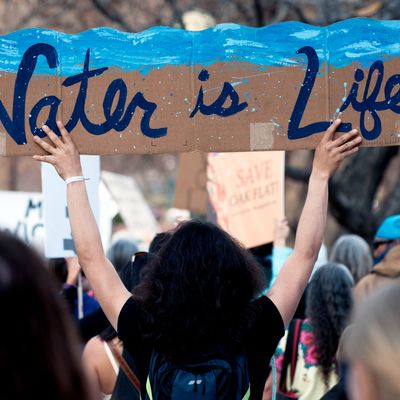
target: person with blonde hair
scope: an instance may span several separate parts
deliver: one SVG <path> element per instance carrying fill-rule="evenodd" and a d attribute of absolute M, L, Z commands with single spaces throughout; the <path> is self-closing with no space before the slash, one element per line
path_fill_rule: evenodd
<path fill-rule="evenodd" d="M 400 297 L 400 286 L 398 282 L 384 287 L 373 293 L 357 306 L 353 322 L 346 335 L 344 342 L 344 357 L 350 368 L 348 387 L 350 400 L 395 400 L 400 399 L 400 315 L 399 311 Z"/>
<path fill-rule="evenodd" d="M 345 265 L 350 271 L 353 277 L 355 284 L 366 275 L 367 275 L 372 268 L 373 262 L 370 249 L 368 243 L 360 236 L 353 234 L 345 234 L 347 235 L 342 235 L 335 241 L 330 254 L 330 262 L 339 263 Z"/>

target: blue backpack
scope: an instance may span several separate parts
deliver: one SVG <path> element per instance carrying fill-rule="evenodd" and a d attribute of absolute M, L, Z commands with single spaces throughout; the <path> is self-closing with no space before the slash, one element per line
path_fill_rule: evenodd
<path fill-rule="evenodd" d="M 221 352 L 217 353 L 213 353 L 197 356 L 188 362 L 180 363 L 176 363 L 155 351 L 152 354 L 149 366 L 149 375 L 146 386 L 147 396 L 147 400 L 193 400 L 197 399 L 206 400 L 236 400 L 249 399 L 250 393 L 249 375 L 247 365 L 247 360 L 245 354 L 241 353 L 233 357 L 229 357 Z"/>

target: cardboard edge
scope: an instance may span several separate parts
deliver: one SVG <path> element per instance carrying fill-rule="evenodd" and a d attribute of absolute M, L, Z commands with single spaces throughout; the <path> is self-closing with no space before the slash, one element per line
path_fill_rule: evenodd
<path fill-rule="evenodd" d="M 6 138 L 6 134 L 4 132 L 0 132 L 0 156 L 6 156 L 7 154 Z"/>

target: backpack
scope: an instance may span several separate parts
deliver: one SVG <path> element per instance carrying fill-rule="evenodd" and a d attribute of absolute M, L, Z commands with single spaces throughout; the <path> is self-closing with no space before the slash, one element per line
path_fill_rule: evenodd
<path fill-rule="evenodd" d="M 146 386 L 147 394 L 146 400 L 193 400 L 197 399 L 206 400 L 236 400 L 249 399 L 250 393 L 250 387 L 246 356 L 242 352 L 231 358 L 224 352 L 211 353 L 193 357 L 190 361 L 182 362 L 174 362 L 165 356 L 153 351 L 150 361 L 149 368 L 149 375 Z"/>

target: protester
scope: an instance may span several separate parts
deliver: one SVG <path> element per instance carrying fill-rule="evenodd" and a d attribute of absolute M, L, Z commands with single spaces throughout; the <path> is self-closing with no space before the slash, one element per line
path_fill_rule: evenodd
<path fill-rule="evenodd" d="M 351 330 L 351 325 L 348 325 L 344 330 L 341 336 L 338 347 L 337 356 L 336 356 L 338 364 L 339 374 L 339 379 L 338 383 L 329 390 L 320 400 L 348 400 L 347 389 L 348 367 L 344 355 L 344 344 L 346 340 L 347 336 Z"/>
<path fill-rule="evenodd" d="M 88 389 L 80 363 L 79 346 L 76 334 L 62 298 L 57 291 L 53 279 L 37 254 L 24 243 L 7 233 L 0 231 L 0 314 L 3 327 L 0 331 L 0 353 L 1 399 L 10 400 L 35 398 L 65 400 L 89 400 Z"/>
<path fill-rule="evenodd" d="M 362 237 L 354 234 L 341 235 L 335 242 L 331 250 L 330 257 L 330 261 L 336 263 L 340 263 L 346 266 L 350 271 L 356 285 L 372 268 L 373 262 L 369 245 Z"/>
<path fill-rule="evenodd" d="M 114 329 L 110 328 L 90 340 L 85 347 L 82 358 L 94 393 L 94 398 L 98 399 L 107 400 L 111 399 L 115 386 L 119 372 L 119 365 L 118 358 L 114 353 L 118 353 L 122 358 L 123 346 L 122 342 L 118 339 L 117 334 Z"/>
<path fill-rule="evenodd" d="M 98 229 L 88 201 L 78 152 L 65 128 L 58 122 L 61 138 L 44 125 L 43 129 L 50 139 L 51 145 L 34 135 L 35 140 L 49 155 L 33 156 L 36 160 L 51 163 L 66 182 L 70 222 L 78 256 L 85 273 L 92 285 L 106 315 L 137 363 L 143 396 L 146 392 L 146 383 L 148 376 L 150 389 L 156 391 L 166 388 L 157 387 L 156 382 L 164 368 L 154 368 L 160 359 L 162 366 L 202 355 L 218 348 L 243 367 L 240 371 L 235 367 L 234 372 L 243 372 L 246 363 L 251 389 L 250 399 L 261 399 L 270 359 L 284 331 L 284 327 L 291 319 L 306 285 L 321 245 L 326 222 L 329 178 L 338 167 L 343 159 L 356 152 L 362 140 L 356 129 L 332 139 L 341 121 L 337 119 L 322 137 L 315 154 L 307 197 L 298 227 L 294 250 L 267 295 L 259 297 L 264 285 L 262 273 L 251 255 L 225 232 L 212 224 L 192 221 L 179 225 L 151 263 L 150 272 L 135 289 L 133 295 L 126 289 L 112 265 L 105 257 Z M 231 376 L 229 382 L 223 389 L 227 398 L 243 396 L 250 390 L 245 373 L 241 384 Z M 186 390 L 207 392 L 216 389 L 215 385 L 206 385 L 206 380 L 194 378 L 187 381 Z M 184 383 L 180 379 L 171 382 L 173 390 L 179 383 L 179 390 L 184 390 Z"/>
<path fill-rule="evenodd" d="M 128 263 L 130 263 L 136 252 L 138 252 L 138 247 L 133 241 L 125 239 L 119 239 L 113 242 L 107 251 L 107 257 L 113 265 L 117 272 L 121 271 Z"/>
<path fill-rule="evenodd" d="M 68 303 L 71 313 L 76 321 L 94 312 L 100 308 L 100 306 L 93 294 L 89 283 L 87 282 L 86 278 L 81 275 L 81 267 L 77 257 L 69 257 L 64 259 L 67 272 L 66 279 L 62 286 L 61 292 Z"/>
<path fill-rule="evenodd" d="M 400 399 L 400 315 L 399 311 L 400 297 L 400 285 L 396 282 L 379 289 L 357 305 L 354 319 L 349 332 L 344 339 L 344 354 L 349 364 L 350 371 L 348 388 L 351 400 L 395 400 Z"/>
<path fill-rule="evenodd" d="M 272 275 L 271 279 L 269 283 L 268 289 L 272 286 L 284 264 L 291 254 L 293 250 L 292 248 L 287 246 L 287 240 L 290 233 L 290 229 L 287 218 L 284 217 L 282 218 L 275 219 L 274 228 L 274 237 L 272 253 Z"/>
<path fill-rule="evenodd" d="M 160 226 L 163 231 L 168 231 L 174 229 L 179 223 L 190 220 L 190 211 L 183 209 L 173 208 L 169 208 L 161 217 L 160 222 Z"/>
<path fill-rule="evenodd" d="M 400 214 L 390 216 L 385 219 L 384 220 L 376 232 L 373 244 L 374 249 L 373 252 L 374 260 L 374 264 L 377 264 L 382 261 L 389 252 L 400 244 Z"/>
<path fill-rule="evenodd" d="M 290 231 L 287 218 L 286 217 L 275 220 L 274 233 L 274 238 L 272 254 L 272 276 L 268 286 L 268 290 L 273 285 L 280 271 L 291 254 L 293 249 L 287 246 L 287 241 Z M 301 319 L 305 318 L 307 291 L 307 286 L 300 300 L 294 315 L 293 318 Z M 325 244 L 322 244 L 318 254 L 318 256 L 313 268 L 312 273 L 313 273 L 321 266 L 327 263 L 327 250 Z"/>
<path fill-rule="evenodd" d="M 117 336 L 117 332 L 112 327 L 104 315 L 103 311 L 99 310 L 96 314 L 92 316 L 87 320 L 86 325 L 91 323 L 91 327 L 85 327 L 92 330 L 101 327 L 103 331 L 89 340 L 84 349 L 82 358 L 90 380 L 94 393 L 94 397 L 98 399 L 107 400 L 111 399 L 120 371 L 120 360 L 123 356 L 123 343 Z M 134 254 L 137 250 L 136 245 L 130 241 L 122 239 L 118 239 L 111 246 L 107 252 L 107 256 L 114 266 L 125 286 L 130 292 L 140 282 L 142 271 L 148 260 L 148 254 L 143 252 Z M 128 398 L 135 399 L 138 394 L 134 387 L 128 383 L 124 389 L 124 395 Z M 135 369 L 133 364 L 129 368 Z M 155 245 L 152 241 L 153 249 Z M 154 242 L 158 241 L 155 237 Z"/>
<path fill-rule="evenodd" d="M 99 309 L 100 305 L 94 297 L 90 286 L 84 276 L 80 276 L 81 270 L 77 257 L 70 257 L 66 258 L 53 258 L 48 260 L 48 264 L 50 271 L 55 278 L 58 284 L 59 290 L 65 299 L 69 307 L 71 313 L 76 321 L 77 320 Z"/>
<path fill-rule="evenodd" d="M 171 234 L 168 232 L 163 232 L 155 235 L 149 246 L 149 252 L 138 252 L 133 255 L 128 252 L 127 251 L 122 259 L 128 260 L 128 263 L 119 271 L 119 275 L 126 288 L 131 292 L 143 277 L 145 268 L 150 258 L 156 254 Z M 110 326 L 110 324 L 101 308 L 81 319 L 78 323 L 82 341 L 86 343 L 93 337 L 99 334 Z M 129 245 L 124 249 L 129 251 Z"/>
<path fill-rule="evenodd" d="M 369 273 L 359 281 L 355 288 L 355 295 L 357 300 L 362 300 L 369 294 L 380 287 L 390 283 L 395 279 L 400 278 L 400 215 L 394 215 L 385 219 L 377 231 L 374 240 L 374 259 L 375 265 Z"/>
<path fill-rule="evenodd" d="M 320 268 L 314 273 L 308 288 L 307 298 L 306 319 L 301 322 L 300 334 L 297 349 L 297 360 L 294 370 L 293 381 L 289 373 L 282 377 L 284 383 L 287 390 L 295 394 L 302 400 L 309 400 L 320 399 L 338 380 L 338 366 L 336 355 L 340 337 L 349 320 L 352 304 L 352 291 L 354 283 L 352 276 L 346 267 L 340 264 L 328 263 Z M 276 353 L 277 375 L 277 381 L 280 381 L 285 351 L 292 348 L 292 343 L 288 343 L 288 334 L 280 343 Z"/>
<path fill-rule="evenodd" d="M 274 233 L 274 237 L 272 255 L 272 276 L 270 286 L 272 286 L 279 273 L 286 261 L 292 253 L 293 249 L 287 246 L 287 240 L 289 236 L 290 232 L 290 228 L 286 217 L 282 218 L 275 219 Z M 328 262 L 326 245 L 323 242 L 319 251 L 318 256 L 313 268 L 313 274 L 320 266 L 324 265 Z"/>

